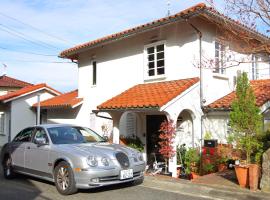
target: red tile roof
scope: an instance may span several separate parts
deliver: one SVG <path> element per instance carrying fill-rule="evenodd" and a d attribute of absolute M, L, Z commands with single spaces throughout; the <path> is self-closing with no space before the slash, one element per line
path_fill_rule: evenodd
<path fill-rule="evenodd" d="M 132 28 L 110 35 L 91 41 L 81 44 L 75 46 L 71 48 L 65 50 L 61 52 L 59 56 L 63 58 L 77 59 L 77 54 L 85 49 L 94 47 L 105 44 L 109 42 L 117 40 L 138 34 L 138 33 L 170 23 L 174 23 L 176 21 L 181 20 L 185 20 L 192 17 L 196 16 L 200 16 L 209 21 L 210 19 L 216 23 L 231 24 L 235 27 L 237 31 L 242 31 L 247 32 L 251 34 L 260 41 L 268 41 L 269 38 L 262 34 L 230 18 L 218 12 L 218 11 L 211 7 L 206 6 L 204 3 L 200 3 L 173 15 L 166 17 Z"/>
<path fill-rule="evenodd" d="M 250 84 L 254 92 L 254 94 L 256 98 L 256 104 L 257 106 L 261 106 L 270 100 L 270 79 L 267 79 L 263 80 L 254 80 L 250 82 Z M 223 110 L 229 110 L 231 109 L 231 105 L 233 101 L 236 97 L 235 91 L 234 91 L 223 97 L 206 106 L 206 109 Z"/>
<path fill-rule="evenodd" d="M 0 96 L 0 101 L 6 102 L 18 97 L 26 95 L 42 89 L 46 89 L 57 95 L 61 94 L 61 93 L 54 89 L 50 87 L 43 83 L 41 84 L 27 86 L 19 90 L 9 93 L 5 95 Z"/>
<path fill-rule="evenodd" d="M 43 108 L 49 109 L 56 108 L 65 108 L 67 107 L 72 108 L 76 107 L 76 106 L 81 104 L 83 100 L 82 98 L 78 98 L 78 90 L 76 90 L 51 98 L 41 102 L 40 105 Z M 34 104 L 33 107 L 37 107 L 37 104 Z"/>
<path fill-rule="evenodd" d="M 135 86 L 112 98 L 98 106 L 98 109 L 124 109 L 131 108 L 129 109 L 136 108 L 159 108 L 161 107 L 179 95 L 190 87 L 198 82 L 200 78 L 191 78 L 187 79 L 177 80 L 171 81 L 159 82 L 155 83 L 141 84 Z"/>
<path fill-rule="evenodd" d="M 32 84 L 16 79 L 13 78 L 5 75 L 1 76 L 0 77 L 0 87 L 7 87 L 18 88 L 22 88 L 26 86 L 32 85 Z"/>

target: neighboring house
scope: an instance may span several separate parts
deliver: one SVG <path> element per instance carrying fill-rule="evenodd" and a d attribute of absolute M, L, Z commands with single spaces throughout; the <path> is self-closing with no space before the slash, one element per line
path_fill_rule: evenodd
<path fill-rule="evenodd" d="M 230 132 L 230 127 L 228 126 L 229 120 L 229 113 L 231 110 L 231 106 L 233 101 L 236 97 L 235 91 L 234 91 L 217 100 L 210 104 L 205 107 L 205 117 L 206 119 L 204 124 L 204 128 L 205 132 L 210 131 L 214 135 L 212 136 L 220 141 L 224 141 Z M 264 129 L 267 130 L 269 129 L 270 115 L 270 79 L 265 79 L 263 80 L 252 80 L 250 83 L 256 98 L 256 104 L 260 109 L 263 116 L 264 124 Z"/>
<path fill-rule="evenodd" d="M 244 54 L 240 53 L 225 42 L 220 40 L 222 32 L 227 31 L 228 27 L 223 25 L 231 25 L 235 33 L 248 33 L 257 44 L 269 43 L 269 38 L 225 16 L 203 4 L 199 4 L 173 15 L 105 37 L 79 45 L 61 52 L 60 57 L 78 61 L 79 73 L 78 98 L 83 98 L 83 104 L 75 110 L 68 108 L 70 112 L 74 112 L 74 122 L 90 127 L 98 131 L 103 131 L 104 126 L 112 125 L 113 141 L 118 144 L 120 135 L 127 136 L 139 136 L 145 145 L 145 159 L 152 153 L 158 153 L 158 141 L 159 127 L 162 121 L 169 118 L 173 120 L 177 128 L 176 144 L 186 143 L 188 147 L 201 145 L 203 135 L 203 126 L 204 120 L 202 107 L 211 103 L 234 90 L 236 77 L 244 70 L 249 74 L 250 79 L 268 78 L 270 74 L 262 69 L 269 68 L 269 63 L 262 60 L 268 56 L 263 48 L 257 55 Z M 228 66 L 235 63 L 229 58 L 243 60 L 252 58 L 252 63 L 243 62 L 233 67 Z M 176 155 L 170 162 L 169 171 L 176 175 Z M 210 65 L 214 60 L 214 68 Z M 199 58 L 204 58 L 201 63 Z M 242 42 L 240 37 L 238 43 Z M 225 49 L 228 53 L 225 56 Z M 65 112 L 64 107 L 61 112 Z"/>
<path fill-rule="evenodd" d="M 0 75 L 0 96 L 3 95 L 4 95 L 8 93 L 13 92 L 22 88 L 26 86 L 29 86 L 33 84 L 31 84 L 26 82 L 10 77 L 6 75 L 2 75 L 1 77 Z"/>
<path fill-rule="evenodd" d="M 78 96 L 78 92 L 79 91 L 75 90 L 74 91 L 68 92 L 43 101 L 41 101 L 40 106 L 42 113 L 46 113 L 47 119 L 47 123 L 54 123 L 75 124 L 80 124 L 80 119 L 77 118 L 79 111 L 80 113 L 82 102 L 83 104 L 83 99 L 81 98 L 77 98 Z M 32 106 L 36 108 L 38 104 L 37 103 Z"/>
<path fill-rule="evenodd" d="M 33 104 L 37 103 L 38 98 L 42 101 L 46 99 L 51 98 L 57 95 L 60 95 L 61 93 L 48 86 L 45 84 L 29 85 L 18 90 L 13 92 L 10 92 L 4 95 L 0 96 L 0 111 L 1 115 L 0 122 L 0 146 L 13 139 L 19 131 L 28 126 L 34 126 L 37 122 L 37 113 L 35 109 L 31 109 Z M 47 115 L 41 114 L 41 122 L 46 123 Z"/>

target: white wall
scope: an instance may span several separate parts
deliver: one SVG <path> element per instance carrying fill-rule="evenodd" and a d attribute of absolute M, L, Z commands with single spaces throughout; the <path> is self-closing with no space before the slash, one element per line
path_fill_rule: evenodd
<path fill-rule="evenodd" d="M 10 110 L 11 116 L 11 139 L 12 139 L 16 136 L 19 131 L 29 126 L 33 126 L 36 125 L 36 111 L 33 109 L 31 109 L 31 106 L 36 103 L 37 103 L 37 95 L 40 94 L 40 100 L 42 101 L 55 96 L 51 94 L 44 90 L 31 94 L 25 96 L 12 101 L 11 104 Z"/>

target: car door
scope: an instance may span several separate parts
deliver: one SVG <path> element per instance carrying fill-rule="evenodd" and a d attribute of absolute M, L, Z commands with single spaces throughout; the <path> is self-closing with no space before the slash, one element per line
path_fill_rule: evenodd
<path fill-rule="evenodd" d="M 46 132 L 43 128 L 39 127 L 37 127 L 35 131 L 31 142 L 27 144 L 26 143 L 25 154 L 25 170 L 29 172 L 30 173 L 40 176 L 52 178 L 52 176 L 50 172 L 49 171 L 49 165 L 48 163 L 50 146 L 49 145 L 49 140 Z M 36 143 L 36 139 L 39 138 L 43 138 L 46 140 L 46 144 L 41 145 Z"/>
<path fill-rule="evenodd" d="M 34 128 L 27 128 L 23 130 L 15 137 L 10 146 L 11 148 L 11 156 L 14 168 L 16 169 L 14 170 L 22 170 L 24 169 L 25 161 L 25 145 L 31 141 L 33 133 Z"/>

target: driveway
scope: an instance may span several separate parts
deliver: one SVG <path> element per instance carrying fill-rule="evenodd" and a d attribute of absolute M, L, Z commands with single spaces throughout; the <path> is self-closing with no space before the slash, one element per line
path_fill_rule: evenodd
<path fill-rule="evenodd" d="M 114 199 L 121 200 L 145 200 L 143 199 L 152 200 L 164 200 L 162 199 L 170 200 L 174 200 L 178 199 L 189 200 L 193 199 L 195 200 L 206 199 L 197 197 L 185 195 L 176 192 L 166 191 L 159 189 L 154 189 L 146 185 L 152 182 L 146 180 L 144 184 L 133 186 L 130 184 L 123 184 L 114 186 L 106 187 L 101 189 L 81 190 L 76 194 L 69 196 L 62 196 L 56 191 L 55 187 L 52 183 L 33 178 L 27 176 L 19 175 L 15 179 L 11 180 L 5 180 L 2 175 L 2 168 L 0 168 L 1 171 L 0 176 L 0 199 L 17 200 L 15 199 L 22 200 L 50 200 L 63 199 L 67 200 L 71 199 L 78 200 L 84 199 L 107 200 L 109 199 L 114 200 Z"/>

